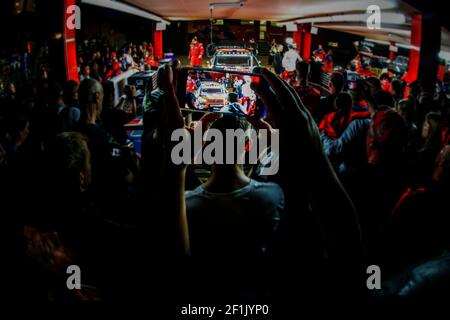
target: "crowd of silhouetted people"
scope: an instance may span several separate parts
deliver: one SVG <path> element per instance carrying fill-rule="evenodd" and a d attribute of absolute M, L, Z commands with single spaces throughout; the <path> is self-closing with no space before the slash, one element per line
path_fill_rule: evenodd
<path fill-rule="evenodd" d="M 106 41 L 99 40 L 92 38 L 93 39 L 83 41 L 77 49 L 80 82 L 86 78 L 91 78 L 101 82 L 111 79 L 132 68 L 140 71 L 149 70 L 153 67 L 155 68 L 159 66 L 158 60 L 163 57 L 156 57 L 152 43 L 148 43 L 144 41 L 138 44 L 131 42 L 120 48 L 115 48 Z"/>
<path fill-rule="evenodd" d="M 391 91 L 384 91 L 378 78 L 361 79 L 348 90 L 345 74 L 336 72 L 331 75 L 328 96 L 309 83 L 309 63 L 296 62 L 295 80 L 288 84 L 266 69 L 261 70 L 265 82 L 252 86 L 267 108 L 265 119 L 235 117 L 207 114 L 184 132 L 188 135 L 196 130 L 214 128 L 224 132 L 228 129 L 278 129 L 280 148 L 278 155 L 268 146 L 255 166 L 214 164 L 202 167 L 209 173 L 200 181 L 198 166 L 175 165 L 171 160 L 171 132 L 187 125 L 186 114 L 181 113 L 175 92 L 178 61 L 158 69 L 158 91 L 152 94 L 149 108 L 145 112 L 141 154 L 129 143 L 124 125 L 134 117 L 133 108 L 113 105 L 113 90 L 101 82 L 106 76 L 101 72 L 94 75 L 100 57 L 95 52 L 89 63 L 81 66 L 82 81 L 57 84 L 48 80 L 30 90 L 17 91 L 13 83 L 7 84 L 0 94 L 0 193 L 2 197 L 2 229 L 7 238 L 4 264 L 11 267 L 12 297 L 39 301 L 106 300 L 138 298 L 141 292 L 160 294 L 165 297 L 177 296 L 187 301 L 218 296 L 257 302 L 275 299 L 294 301 L 298 291 L 304 291 L 311 297 L 337 299 L 343 290 L 380 303 L 448 297 L 450 290 L 450 244 L 448 195 L 450 190 L 449 98 L 418 80 L 406 86 L 393 81 Z M 369 291 L 366 287 L 366 266 L 374 264 L 382 269 L 382 290 Z M 66 270 L 68 265 L 79 265 L 82 271 L 82 289 L 68 291 Z M 260 169 L 271 161 L 279 161 L 277 175 L 263 176 Z M 242 136 L 249 148 L 258 143 Z"/>

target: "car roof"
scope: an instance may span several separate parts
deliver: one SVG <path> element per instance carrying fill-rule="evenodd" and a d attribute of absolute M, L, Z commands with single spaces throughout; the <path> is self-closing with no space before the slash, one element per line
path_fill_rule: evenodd
<path fill-rule="evenodd" d="M 210 87 L 223 88 L 223 84 L 221 84 L 217 82 L 210 81 L 206 81 L 201 83 L 201 87 Z"/>
<path fill-rule="evenodd" d="M 216 55 L 251 55 L 251 53 L 249 50 L 245 49 L 217 49 Z"/>

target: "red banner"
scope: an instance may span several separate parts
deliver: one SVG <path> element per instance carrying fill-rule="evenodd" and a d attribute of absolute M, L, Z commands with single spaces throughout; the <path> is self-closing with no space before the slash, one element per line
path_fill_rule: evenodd
<path fill-rule="evenodd" d="M 155 60 L 158 60 L 163 58 L 163 36 L 162 31 L 155 31 L 154 34 L 154 50 Z"/>
<path fill-rule="evenodd" d="M 422 14 L 416 14 L 412 17 L 411 28 L 411 47 L 410 51 L 409 64 L 407 74 L 405 77 L 405 82 L 410 83 L 416 80 L 418 75 L 420 59 L 420 51 L 422 35 Z"/>
<path fill-rule="evenodd" d="M 76 4 L 76 0 L 65 0 L 64 3 L 63 23 L 64 37 L 64 53 L 66 72 L 66 81 L 72 80 L 79 81 L 78 68 L 77 60 L 76 43 L 76 39 L 75 37 L 76 33 L 76 29 L 68 25 L 67 21 L 72 18 L 75 13 L 70 9 L 68 14 L 67 10 L 70 6 L 74 6 Z"/>
<path fill-rule="evenodd" d="M 311 27 L 311 25 L 307 25 L 304 30 L 303 45 L 302 56 L 304 60 L 309 61 L 311 57 L 311 48 L 312 36 L 310 31 Z"/>

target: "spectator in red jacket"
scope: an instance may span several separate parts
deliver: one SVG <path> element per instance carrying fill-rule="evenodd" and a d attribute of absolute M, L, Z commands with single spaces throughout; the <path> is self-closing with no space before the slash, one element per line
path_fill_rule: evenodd
<path fill-rule="evenodd" d="M 318 47 L 313 53 L 315 61 L 324 62 L 326 55 L 326 54 L 323 48 L 322 49 L 322 45 L 319 44 Z"/>
<path fill-rule="evenodd" d="M 319 129 L 326 134 L 329 138 L 334 139 L 338 138 L 345 130 L 352 120 L 357 119 L 362 119 L 369 118 L 370 115 L 368 111 L 362 112 L 356 112 L 352 110 L 352 97 L 347 93 L 340 93 L 335 100 L 335 105 L 336 111 L 326 115 L 320 124 Z"/>
<path fill-rule="evenodd" d="M 116 76 L 121 74 L 120 64 L 117 60 L 115 61 L 114 61 L 111 69 L 109 70 L 104 79 L 105 81 L 115 77 Z"/>
<path fill-rule="evenodd" d="M 194 79 L 192 79 L 191 75 L 188 75 L 187 80 L 186 88 L 186 92 L 189 92 L 194 93 L 196 91 L 197 87 Z"/>

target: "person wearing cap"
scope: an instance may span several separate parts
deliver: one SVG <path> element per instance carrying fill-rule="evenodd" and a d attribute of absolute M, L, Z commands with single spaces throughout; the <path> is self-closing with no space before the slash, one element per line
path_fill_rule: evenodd
<path fill-rule="evenodd" d="M 282 65 L 285 71 L 284 75 L 285 79 L 288 79 L 294 76 L 295 76 L 296 67 L 297 63 L 303 61 L 299 54 L 296 50 L 296 46 L 293 42 L 292 44 L 288 44 L 288 51 L 284 53 L 284 56 L 282 61 Z"/>

